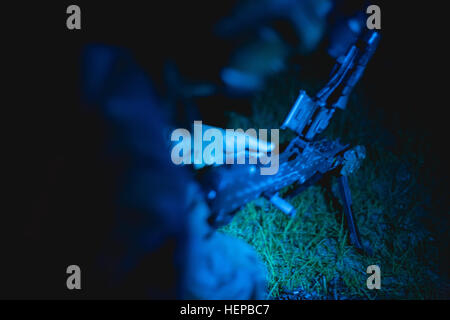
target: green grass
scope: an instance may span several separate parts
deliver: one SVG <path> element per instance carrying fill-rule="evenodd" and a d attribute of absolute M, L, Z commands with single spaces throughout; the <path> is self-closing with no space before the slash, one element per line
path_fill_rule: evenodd
<path fill-rule="evenodd" d="M 432 237 L 420 222 L 429 191 L 421 187 L 419 169 L 423 163 L 422 150 L 407 139 L 403 150 L 391 151 L 384 143 L 387 133 L 382 130 L 375 115 L 370 117 L 360 88 L 352 96 L 347 109 L 335 116 L 325 134 L 330 139 L 338 137 L 346 143 L 366 145 L 367 157 L 362 166 L 349 180 L 353 199 L 353 208 L 363 241 L 370 245 L 374 252 L 371 257 L 358 253 L 349 243 L 341 212 L 334 212 L 324 196 L 324 191 L 319 185 L 313 186 L 291 200 L 297 211 L 297 215 L 290 219 L 263 198 L 248 204 L 237 213 L 231 224 L 224 227 L 220 231 L 242 239 L 253 246 L 265 263 L 268 271 L 268 296 L 272 299 L 419 299 L 442 298 L 442 287 L 447 287 L 436 271 L 438 249 L 434 246 Z M 255 97 L 253 104 L 253 116 L 249 118 L 231 113 L 229 127 L 278 128 L 297 96 L 300 87 L 312 93 L 318 86 L 318 82 L 302 83 L 294 74 L 282 74 L 271 80 L 266 91 Z M 381 290 L 370 290 L 366 288 L 367 267 L 374 264 L 381 267 Z M 286 141 L 294 136 L 290 133 L 281 133 L 280 142 Z"/>

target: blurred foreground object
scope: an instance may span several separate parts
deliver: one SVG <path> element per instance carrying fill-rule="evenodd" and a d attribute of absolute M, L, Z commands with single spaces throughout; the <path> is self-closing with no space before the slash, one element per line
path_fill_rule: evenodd
<path fill-rule="evenodd" d="M 219 234 L 206 223 L 209 212 L 194 180 L 186 169 L 175 166 L 170 159 L 169 138 L 166 134 L 169 124 L 168 117 L 163 111 L 149 79 L 127 50 L 101 45 L 90 45 L 85 48 L 82 61 L 82 75 L 83 103 L 86 116 L 94 120 L 99 140 L 95 148 L 96 156 L 87 161 L 94 168 L 85 186 L 78 196 L 79 201 L 85 201 L 87 189 L 93 191 L 99 209 L 90 219 L 101 220 L 100 214 L 106 215 L 111 224 L 99 223 L 107 238 L 100 239 L 102 246 L 94 255 L 93 267 L 102 281 L 98 283 L 98 296 L 153 298 L 240 299 L 264 298 L 266 274 L 253 248 L 239 240 Z M 91 190 L 91 185 L 97 186 L 96 190 Z"/>

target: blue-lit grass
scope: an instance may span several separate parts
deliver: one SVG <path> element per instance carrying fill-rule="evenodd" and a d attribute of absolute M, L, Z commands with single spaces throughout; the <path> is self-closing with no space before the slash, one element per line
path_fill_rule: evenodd
<path fill-rule="evenodd" d="M 429 192 L 418 183 L 418 172 L 423 160 L 416 145 L 405 145 L 403 150 L 395 154 L 385 146 L 386 134 L 380 129 L 376 119 L 369 119 L 361 93 L 357 90 L 353 96 L 346 111 L 336 114 L 325 135 L 330 138 L 340 137 L 346 143 L 366 145 L 367 157 L 359 171 L 349 178 L 353 201 L 353 207 L 363 241 L 370 245 L 374 252 L 372 257 L 360 254 L 350 245 L 344 224 L 342 212 L 333 212 L 330 204 L 326 202 L 323 189 L 318 185 L 311 187 L 291 200 L 297 210 L 297 215 L 291 219 L 271 205 L 268 201 L 261 199 L 248 204 L 237 213 L 231 224 L 224 227 L 221 231 L 245 240 L 255 248 L 265 263 L 268 271 L 268 296 L 272 299 L 419 299 L 442 298 L 442 289 L 446 282 L 435 272 L 437 252 L 428 233 L 418 221 L 424 214 L 423 204 Z M 234 114 L 230 115 L 230 127 L 278 128 L 298 94 L 298 88 L 317 89 L 317 83 L 309 88 L 292 75 L 281 75 L 269 83 L 268 89 L 255 98 L 253 117 L 247 118 Z M 382 273 L 382 290 L 368 290 L 366 268 L 373 264 L 379 265 Z M 292 138 L 292 133 L 282 133 L 281 142 Z"/>

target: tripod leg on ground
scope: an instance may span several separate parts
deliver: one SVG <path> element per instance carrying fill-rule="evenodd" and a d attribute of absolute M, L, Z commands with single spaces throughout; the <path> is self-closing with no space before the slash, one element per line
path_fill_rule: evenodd
<path fill-rule="evenodd" d="M 362 244 L 356 222 L 351 208 L 352 202 L 350 189 L 348 183 L 348 179 L 346 175 L 341 175 L 338 177 L 339 191 L 342 201 L 344 208 L 345 218 L 347 222 L 351 243 L 358 249 L 370 254 L 371 252 L 370 248 L 365 248 Z"/>

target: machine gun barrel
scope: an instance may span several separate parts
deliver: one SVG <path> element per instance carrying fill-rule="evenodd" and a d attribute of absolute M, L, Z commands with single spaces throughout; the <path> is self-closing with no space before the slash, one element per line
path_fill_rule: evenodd
<path fill-rule="evenodd" d="M 321 89 L 314 99 L 310 98 L 305 91 L 301 90 L 299 95 L 292 109 L 281 127 L 283 129 L 289 128 L 298 134 L 301 138 L 310 141 L 327 127 L 329 122 L 336 108 L 345 109 L 350 93 L 362 75 L 370 59 L 373 55 L 380 39 L 379 32 L 371 30 L 364 34 L 360 40 L 347 51 L 346 55 L 338 58 L 330 79 L 323 89 Z"/>

